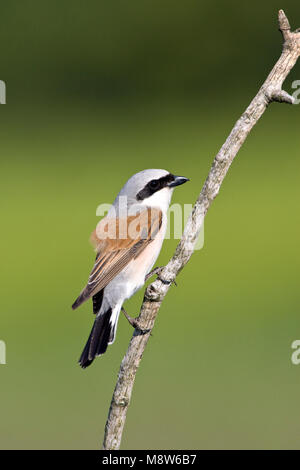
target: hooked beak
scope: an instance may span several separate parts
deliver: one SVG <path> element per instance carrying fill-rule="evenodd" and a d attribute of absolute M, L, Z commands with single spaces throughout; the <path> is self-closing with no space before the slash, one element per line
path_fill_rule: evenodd
<path fill-rule="evenodd" d="M 173 187 L 175 187 L 181 185 L 185 183 L 190 180 L 187 178 L 182 176 L 178 176 L 174 175 L 174 181 L 170 182 L 168 186 L 172 188 Z"/>

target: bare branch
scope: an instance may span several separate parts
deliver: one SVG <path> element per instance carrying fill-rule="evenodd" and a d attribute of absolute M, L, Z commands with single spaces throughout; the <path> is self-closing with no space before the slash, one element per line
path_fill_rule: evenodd
<path fill-rule="evenodd" d="M 282 89 L 282 84 L 296 63 L 300 53 L 300 31 L 291 32 L 289 21 L 281 9 L 278 16 L 279 27 L 284 39 L 282 54 L 257 94 L 235 125 L 227 139 L 214 159 L 211 169 L 185 227 L 183 235 L 172 258 L 161 272 L 159 278 L 146 289 L 142 306 L 138 319 L 139 330 L 135 330 L 130 342 L 127 352 L 122 362 L 111 403 L 104 436 L 103 448 L 108 450 L 119 449 L 136 373 L 149 338 L 159 309 L 163 300 L 169 289 L 170 285 L 189 260 L 194 251 L 198 236 L 206 214 L 212 202 L 219 192 L 222 183 L 232 162 L 251 130 L 258 121 L 270 103 L 274 101 L 293 104 L 295 99 Z M 141 334 L 140 329 L 148 333 Z"/>
<path fill-rule="evenodd" d="M 287 32 L 290 32 L 291 29 L 289 21 L 285 14 L 283 10 L 279 10 L 278 17 L 279 26 L 279 30 L 282 32 L 284 40 L 287 40 L 288 38 Z"/>

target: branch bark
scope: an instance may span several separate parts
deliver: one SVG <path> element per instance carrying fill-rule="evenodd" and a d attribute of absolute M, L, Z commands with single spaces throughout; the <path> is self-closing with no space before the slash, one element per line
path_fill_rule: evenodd
<path fill-rule="evenodd" d="M 156 279 L 146 290 L 138 321 L 140 328 L 149 332 L 142 335 L 139 330 L 135 329 L 125 356 L 122 361 L 117 381 L 113 395 L 105 428 L 103 449 L 110 450 L 116 450 L 120 448 L 121 439 L 136 374 L 162 301 L 166 295 L 172 282 L 187 263 L 193 253 L 204 218 L 211 204 L 219 192 L 222 183 L 232 162 L 251 130 L 258 121 L 270 103 L 274 101 L 294 104 L 295 99 L 282 89 L 282 84 L 296 63 L 300 53 L 300 31 L 292 32 L 287 17 L 281 9 L 278 14 L 279 28 L 283 37 L 283 47 L 282 54 L 253 100 L 237 122 L 215 158 L 207 178 L 195 204 L 186 225 L 181 239 L 172 258 L 162 271 L 160 275 L 160 279 Z"/>

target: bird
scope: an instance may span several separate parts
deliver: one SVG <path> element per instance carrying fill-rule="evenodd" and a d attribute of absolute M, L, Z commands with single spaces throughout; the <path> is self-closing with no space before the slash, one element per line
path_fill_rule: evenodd
<path fill-rule="evenodd" d="M 78 362 L 82 368 L 86 368 L 93 362 L 95 358 L 105 353 L 108 346 L 114 342 L 119 315 L 122 309 L 129 320 L 133 320 L 127 315 L 123 307 L 124 301 L 128 299 L 143 286 L 153 267 L 158 257 L 165 237 L 167 225 L 167 213 L 174 188 L 187 182 L 188 178 L 175 175 L 166 170 L 160 169 L 146 169 L 135 174 L 129 179 L 118 194 L 106 215 L 98 224 L 91 236 L 91 240 L 96 252 L 96 259 L 87 284 L 73 304 L 71 309 L 75 309 L 92 297 L 93 309 L 95 319 L 91 332 Z"/>

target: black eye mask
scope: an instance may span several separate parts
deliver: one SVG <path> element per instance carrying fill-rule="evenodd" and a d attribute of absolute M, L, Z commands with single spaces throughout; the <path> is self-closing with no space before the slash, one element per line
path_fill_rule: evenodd
<path fill-rule="evenodd" d="M 164 188 L 169 186 L 175 179 L 173 174 L 170 173 L 158 179 L 154 179 L 147 183 L 144 188 L 140 191 L 138 193 L 136 196 L 137 201 L 138 200 L 142 200 L 149 197 L 155 193 L 156 192 Z"/>

